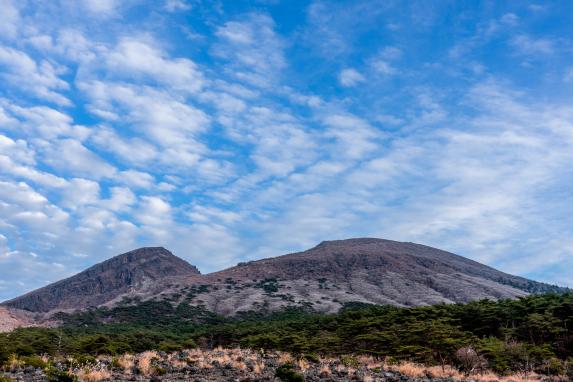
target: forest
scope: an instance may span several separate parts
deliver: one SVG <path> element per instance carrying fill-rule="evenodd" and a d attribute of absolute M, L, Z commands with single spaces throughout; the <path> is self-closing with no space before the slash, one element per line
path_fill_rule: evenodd
<path fill-rule="evenodd" d="M 200 307 L 152 301 L 109 309 L 98 309 L 74 315 L 60 315 L 64 325 L 57 328 L 27 328 L 0 334 L 0 363 L 7 362 L 12 356 L 24 357 L 70 355 L 78 357 L 93 357 L 103 354 L 115 355 L 149 350 L 168 351 L 194 347 L 211 348 L 218 346 L 282 350 L 312 358 L 317 355 L 352 355 L 365 354 L 384 358 L 389 362 L 411 361 L 431 365 L 455 365 L 459 367 L 486 368 L 500 374 L 534 372 L 551 375 L 561 374 L 573 364 L 573 293 L 529 296 L 515 300 L 490 301 L 485 300 L 461 304 L 450 304 L 405 308 L 354 303 L 348 304 L 337 314 L 327 315 L 299 309 L 290 309 L 268 314 L 248 312 L 231 319 L 215 315 Z M 459 353 L 463 349 L 470 352 L 473 358 L 471 366 L 461 364 Z"/>

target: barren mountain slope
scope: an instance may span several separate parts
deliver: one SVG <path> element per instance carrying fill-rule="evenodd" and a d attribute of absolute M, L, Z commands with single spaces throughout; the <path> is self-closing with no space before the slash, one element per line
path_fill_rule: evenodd
<path fill-rule="evenodd" d="M 409 306 L 461 302 L 482 299 L 514 298 L 532 293 L 556 290 L 560 288 L 503 273 L 492 268 L 454 254 L 423 245 L 368 238 L 324 242 L 307 251 L 246 263 L 218 272 L 201 276 L 195 268 L 162 248 L 145 248 L 121 255 L 91 268 L 71 278 L 64 280 L 5 303 L 5 305 L 36 312 L 81 309 L 89 307 L 147 300 L 166 301 L 176 304 L 183 302 L 221 314 L 228 315 L 251 311 L 272 311 L 288 306 L 302 307 L 324 312 L 335 312 L 345 304 L 355 302 Z"/>
<path fill-rule="evenodd" d="M 32 313 L 3 307 L 0 306 L 0 332 L 6 332 L 11 331 L 17 328 L 24 327 L 34 326 L 36 322 Z"/>
<path fill-rule="evenodd" d="M 242 264 L 226 270 L 206 275 L 185 285 L 174 286 L 172 290 L 189 291 L 189 285 L 195 287 L 191 293 L 193 304 L 203 304 L 209 309 L 222 314 L 233 314 L 243 311 L 266 309 L 273 310 L 286 306 L 307 306 L 319 311 L 336 312 L 344 303 L 355 302 L 409 306 L 442 303 L 466 302 L 486 298 L 492 299 L 511 298 L 527 295 L 529 291 L 542 291 L 550 286 L 507 274 L 454 254 L 419 244 L 365 238 L 324 242 L 307 251 Z M 208 292 L 196 293 L 199 284 L 204 284 Z"/>
<path fill-rule="evenodd" d="M 2 304 L 6 306 L 36 312 L 62 311 L 80 309 L 102 305 L 126 293 L 132 293 L 153 283 L 161 283 L 166 277 L 199 275 L 197 268 L 177 257 L 167 250 L 160 247 L 142 248 L 122 254 L 94 266 L 76 275 L 49 285 Z"/>
<path fill-rule="evenodd" d="M 306 307 L 325 312 L 336 312 L 346 303 L 355 302 L 409 306 L 472 301 L 486 298 L 490 299 L 513 298 L 526 295 L 531 292 L 542 292 L 560 289 L 549 285 L 510 275 L 457 255 L 419 244 L 398 242 L 378 239 L 365 238 L 324 242 L 307 251 L 246 263 L 221 271 L 199 277 L 172 279 L 158 288 L 153 285 L 138 296 L 145 299 L 185 301 L 221 314 L 230 315 L 248 311 L 272 311 L 288 306 Z"/>

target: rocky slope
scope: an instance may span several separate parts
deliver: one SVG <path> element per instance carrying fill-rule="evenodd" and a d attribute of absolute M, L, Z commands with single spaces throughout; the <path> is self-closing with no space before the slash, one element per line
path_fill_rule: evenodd
<path fill-rule="evenodd" d="M 203 305 L 208 309 L 226 315 L 247 311 L 276 310 L 286 306 L 308 307 L 321 312 L 335 312 L 345 304 L 355 302 L 409 306 L 463 302 L 487 298 L 491 299 L 514 298 L 532 293 L 553 290 L 551 286 L 507 274 L 457 255 L 419 244 L 398 242 L 378 239 L 363 238 L 335 241 L 326 241 L 307 251 L 242 264 L 226 270 L 206 275 L 199 279 L 184 280 L 165 289 L 151 291 L 150 296 L 179 294 L 190 296 L 192 304 Z M 199 285 L 203 285 L 203 292 L 199 293 Z"/>
<path fill-rule="evenodd" d="M 61 281 L 8 302 L 3 305 L 35 312 L 51 312 L 105 305 L 112 306 L 121 302 L 149 300 L 168 301 L 177 304 L 182 302 L 224 315 L 253 311 L 273 311 L 289 306 L 309 308 L 322 312 L 335 312 L 345 304 L 354 302 L 408 306 L 462 302 L 487 298 L 491 299 L 514 298 L 533 292 L 546 292 L 558 288 L 507 274 L 457 255 L 423 245 L 378 239 L 364 238 L 324 242 L 307 251 L 246 263 L 215 273 L 200 275 L 197 269 L 162 248 L 145 248 L 124 254 L 97 265 L 71 278 Z"/>
<path fill-rule="evenodd" d="M 35 315 L 29 312 L 3 307 L 0 306 L 0 332 L 8 332 L 13 330 L 17 328 L 24 327 L 34 326 L 36 322 L 36 318 Z"/>
<path fill-rule="evenodd" d="M 157 247 L 155 248 L 142 248 L 122 254 L 94 266 L 74 276 L 49 285 L 12 300 L 3 303 L 3 306 L 35 312 L 44 312 L 72 310 L 98 306 L 109 302 L 122 295 L 136 291 L 156 282 L 161 282 L 165 277 L 201 275 L 196 267 L 175 256 L 165 248 Z"/>

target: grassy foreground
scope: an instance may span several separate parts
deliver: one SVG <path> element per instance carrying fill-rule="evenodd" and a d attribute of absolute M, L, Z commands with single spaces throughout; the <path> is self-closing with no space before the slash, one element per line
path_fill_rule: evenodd
<path fill-rule="evenodd" d="M 249 381 L 279 381 L 291 382 L 314 381 L 349 381 L 372 382 L 377 381 L 396 382 L 441 381 L 507 382 L 542 381 L 569 381 L 567 376 L 556 376 L 549 379 L 535 373 L 500 376 L 484 370 L 473 374 L 463 373 L 450 366 L 430 366 L 408 362 L 390 363 L 381 358 L 363 355 L 354 356 L 326 357 L 295 355 L 278 351 L 269 351 L 235 348 L 231 349 L 216 348 L 211 350 L 188 349 L 170 353 L 149 351 L 138 354 L 125 354 L 118 356 L 105 356 L 76 358 L 50 357 L 12 357 L 4 367 L 4 373 L 0 373 L 0 381 L 21 380 L 35 380 L 32 374 L 40 378 L 44 377 L 51 382 L 71 382 L 132 381 L 187 380 L 216 381 L 226 380 Z M 35 370 L 29 371 L 31 365 Z"/>

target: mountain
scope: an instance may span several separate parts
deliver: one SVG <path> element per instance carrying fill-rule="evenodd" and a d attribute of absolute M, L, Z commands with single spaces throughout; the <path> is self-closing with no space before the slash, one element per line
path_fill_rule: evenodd
<path fill-rule="evenodd" d="M 144 287 L 149 284 L 161 282 L 165 277 L 201 275 L 196 267 L 177 257 L 167 250 L 160 247 L 153 247 L 134 250 L 95 265 L 76 275 L 31 292 L 2 304 L 8 307 L 35 312 L 43 312 L 72 310 L 98 306 L 112 301 L 118 297 Z"/>
<path fill-rule="evenodd" d="M 324 241 L 310 250 L 277 257 L 243 263 L 223 271 L 202 275 L 196 268 L 162 248 L 143 248 L 117 256 L 68 279 L 47 286 L 10 301 L 4 302 L 4 306 L 35 312 L 47 312 L 68 311 L 104 305 L 109 307 L 139 303 L 145 301 L 168 302 L 175 305 L 183 303 L 223 315 L 234 315 L 247 312 L 268 312 L 291 306 L 331 313 L 350 303 L 388 304 L 400 306 L 412 306 L 464 302 L 481 299 L 495 299 L 515 298 L 529 294 L 563 290 L 553 286 L 510 275 L 452 253 L 419 244 L 369 238 Z"/>
<path fill-rule="evenodd" d="M 306 307 L 323 312 L 336 312 L 347 303 L 389 304 L 399 306 L 412 306 L 448 303 L 468 302 L 473 300 L 515 298 L 529 294 L 561 290 L 556 287 L 507 274 L 466 258 L 424 245 L 369 238 L 326 241 L 307 251 L 246 263 L 218 272 L 206 275 L 189 283 L 194 288 L 189 295 L 193 297 L 191 302 L 221 314 L 230 315 L 238 312 L 281 309 L 286 306 Z M 163 295 L 184 293 L 190 286 L 174 285 L 172 289 L 163 291 Z M 205 293 L 197 294 L 197 284 L 204 284 Z"/>

